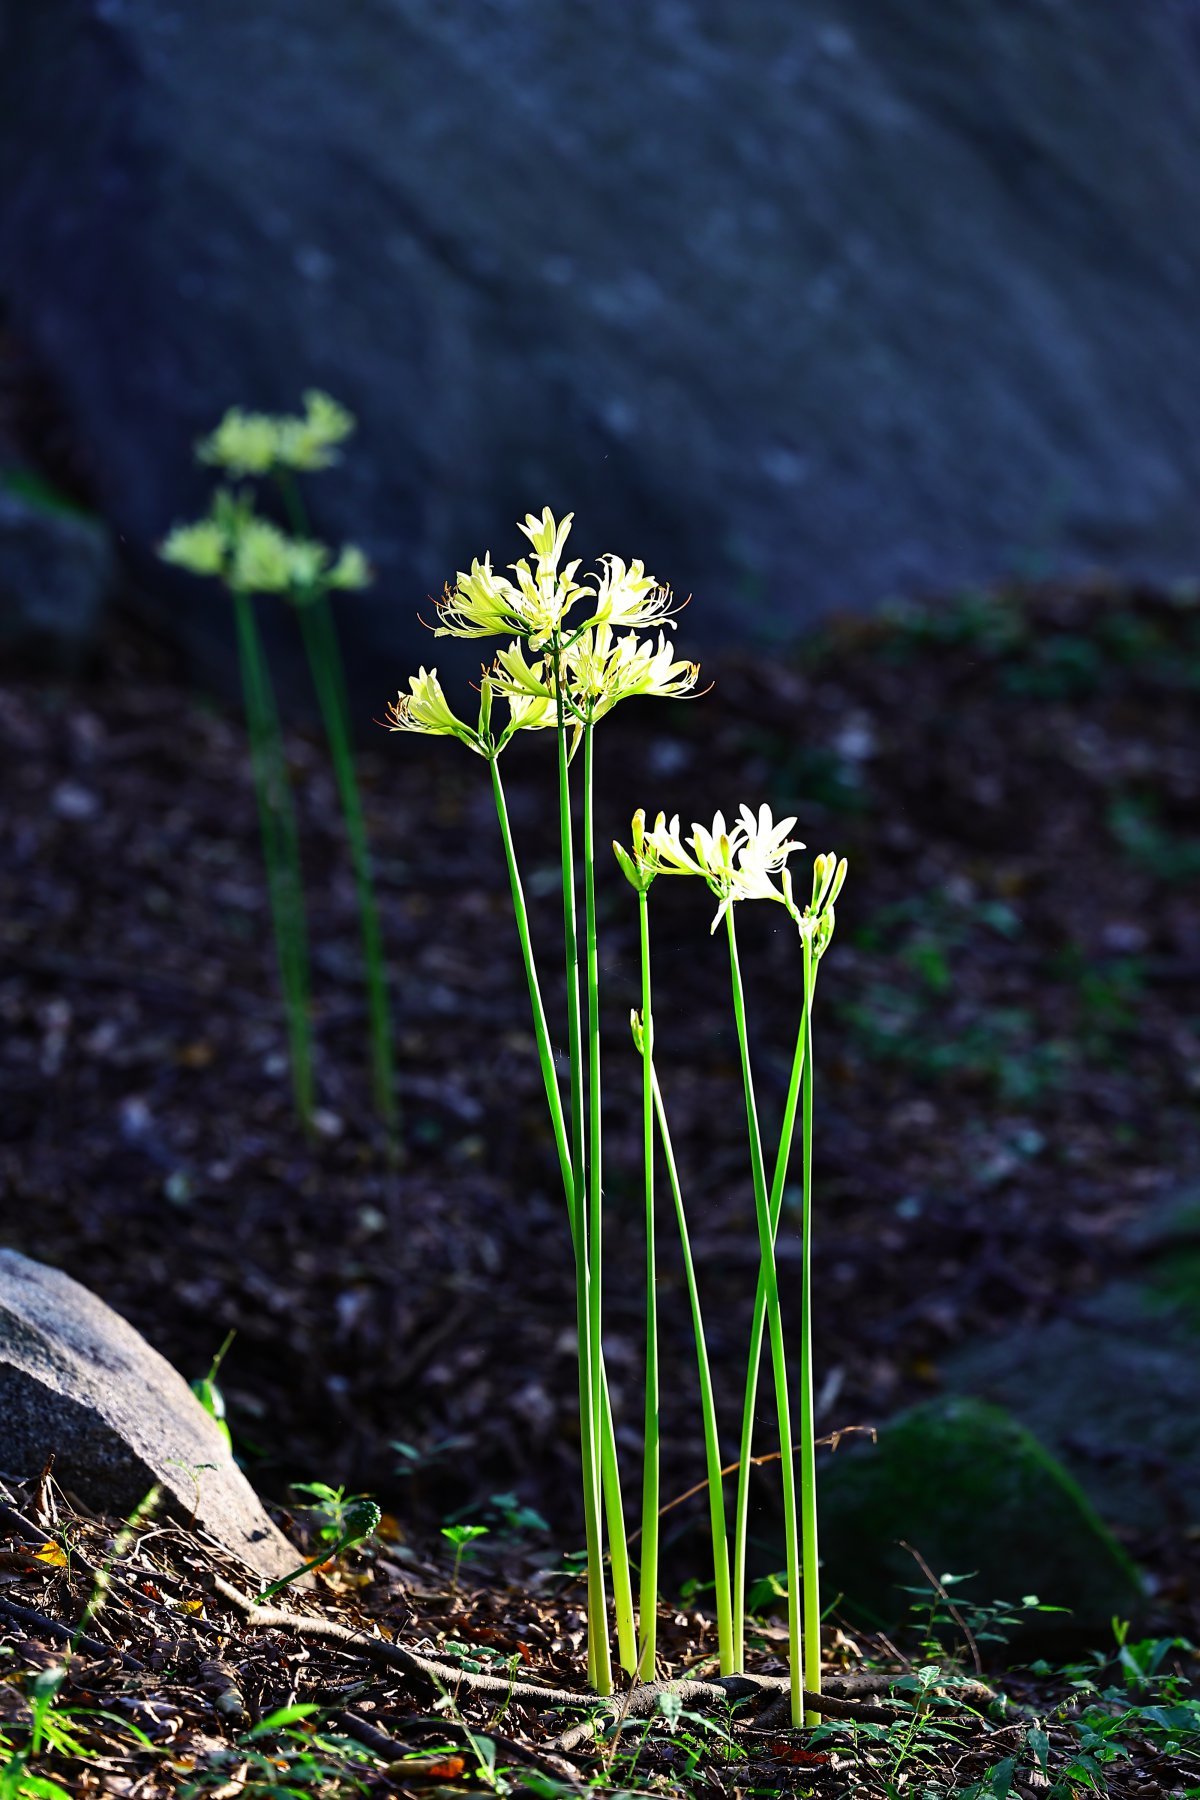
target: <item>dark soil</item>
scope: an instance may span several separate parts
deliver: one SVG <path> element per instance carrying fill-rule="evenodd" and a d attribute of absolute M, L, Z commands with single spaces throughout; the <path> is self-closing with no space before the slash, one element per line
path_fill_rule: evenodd
<path fill-rule="evenodd" d="M 1187 1677 L 1178 1653 L 1164 1658 L 1153 1691 L 1129 1682 L 1115 1665 L 1038 1678 L 1025 1673 L 991 1685 L 947 1662 L 939 1678 L 924 1686 L 890 1643 L 829 1634 L 825 1689 L 849 1715 L 801 1738 L 790 1730 L 776 1652 L 787 1631 L 773 1622 L 752 1623 L 749 1638 L 765 1675 L 758 1691 L 726 1697 L 694 1679 L 711 1673 L 715 1631 L 704 1615 L 681 1610 L 660 1619 L 660 1650 L 684 1681 L 653 1708 L 638 1707 L 645 1688 L 602 1705 L 586 1692 L 586 1631 L 577 1588 L 509 1546 L 507 1579 L 479 1584 L 469 1569 L 457 1579 L 397 1542 L 394 1526 L 316 1581 L 313 1595 L 287 1594 L 253 1617 L 254 1580 L 214 1544 L 148 1513 L 134 1530 L 78 1514 L 48 1484 L 15 1493 L 0 1486 L 0 1644 L 22 1674 L 0 1686 L 0 1751 L 29 1745 L 39 1695 L 52 1688 L 55 1728 L 35 1767 L 76 1794 L 253 1800 L 482 1793 L 562 1800 L 593 1793 L 664 1795 L 665 1800 L 720 1800 L 748 1794 L 893 1800 L 898 1793 L 997 1795 L 1074 1794 L 1089 1758 L 1111 1800 L 1194 1793 L 1200 1762 L 1193 1729 L 1182 1748 L 1154 1715 Z M 11 1786 L 19 1800 L 57 1800 L 57 1792 Z M 1108 1735 L 1111 1761 L 1085 1746 Z"/>
<path fill-rule="evenodd" d="M 318 1144 L 306 1146 L 293 1121 L 251 782 L 240 719 L 191 694 L 167 659 L 128 625 L 117 626 L 87 676 L 65 681 L 14 675 L 0 690 L 0 1191 L 6 1243 L 65 1268 L 117 1307 L 189 1377 L 203 1373 L 228 1330 L 238 1332 L 222 1372 L 234 1439 L 257 1486 L 281 1500 L 290 1481 L 318 1479 L 376 1493 L 413 1543 L 429 1542 L 447 1514 L 509 1491 L 544 1514 L 558 1545 L 579 1539 L 572 1278 L 568 1239 L 485 768 L 451 741 L 369 738 L 362 765 L 395 1005 L 403 1147 L 395 1164 L 371 1116 L 353 890 L 328 762 L 318 741 L 298 731 L 290 743 L 308 867 L 322 1114 Z M 692 703 L 632 703 L 601 728 L 599 843 L 626 834 L 634 805 L 700 818 L 767 798 L 810 846 L 847 853 L 851 868 L 817 1001 L 816 1298 L 821 1430 L 868 1423 L 938 1389 L 940 1359 L 964 1339 L 1044 1318 L 1100 1285 L 1121 1258 L 1119 1229 L 1200 1168 L 1200 755 L 1200 609 L 1184 599 L 1097 586 L 1013 594 L 830 632 L 803 655 L 713 664 L 714 692 Z M 726 966 L 699 884 L 659 882 L 653 898 L 659 1062 L 682 1167 L 725 1418 L 737 1406 L 756 1253 Z M 600 895 L 606 1043 L 607 1349 L 621 1431 L 635 1472 L 640 1426 L 639 1074 L 625 1020 L 636 995 L 636 907 L 617 873 Z M 767 1141 L 772 1141 L 789 1067 L 799 975 L 794 934 L 776 908 L 745 908 L 741 931 Z M 555 797 L 548 740 L 514 746 L 503 765 L 555 1021 Z M 688 1489 L 703 1472 L 683 1281 L 664 1230 L 663 1320 L 666 1393 L 664 1491 Z M 1156 1572 L 1163 1625 L 1200 1633 L 1196 1544 L 1177 1538 L 1129 1546 Z M 704 1503 L 675 1512 L 683 1537 L 667 1547 L 666 1579 L 697 1572 L 686 1535 Z M 363 707 L 380 717 L 401 669 Z M 780 1255 L 795 1257 L 792 1212 Z"/>

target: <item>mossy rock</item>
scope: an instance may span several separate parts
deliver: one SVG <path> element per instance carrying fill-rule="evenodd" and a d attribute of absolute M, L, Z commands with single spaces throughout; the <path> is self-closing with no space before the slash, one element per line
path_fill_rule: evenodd
<path fill-rule="evenodd" d="M 912 1596 L 902 1590 L 924 1582 L 910 1544 L 937 1575 L 974 1576 L 955 1592 L 960 1599 L 988 1603 L 1036 1594 L 1043 1603 L 1071 1609 L 1069 1614 L 1030 1614 L 1038 1636 L 1107 1642 L 1113 1617 L 1134 1618 L 1143 1602 L 1138 1573 L 1073 1480 L 1033 1436 L 1002 1409 L 967 1398 L 947 1398 L 920 1405 L 882 1427 L 876 1445 L 837 1453 L 822 1471 L 820 1493 L 823 1588 L 828 1599 L 842 1593 L 840 1611 L 857 1623 L 895 1629 L 908 1615 Z"/>

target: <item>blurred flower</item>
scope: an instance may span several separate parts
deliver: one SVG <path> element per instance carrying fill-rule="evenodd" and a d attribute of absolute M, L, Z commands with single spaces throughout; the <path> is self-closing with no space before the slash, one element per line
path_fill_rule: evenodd
<path fill-rule="evenodd" d="M 277 429 L 276 460 L 279 464 L 299 472 L 315 472 L 331 466 L 340 460 L 338 446 L 356 430 L 356 420 L 351 413 L 322 390 L 307 390 L 303 397 L 305 412 L 304 417 L 282 416 L 275 421 Z"/>
<path fill-rule="evenodd" d="M 209 518 L 173 529 L 159 551 L 164 560 L 200 576 L 221 576 L 230 587 L 248 593 L 286 593 L 297 602 L 309 601 L 326 588 L 362 588 L 371 580 L 370 570 L 362 551 L 353 545 L 344 545 L 335 560 L 331 549 L 316 540 L 296 538 L 254 513 L 252 494 L 220 488 L 214 492 Z"/>
<path fill-rule="evenodd" d="M 305 415 L 276 415 L 233 408 L 228 410 L 212 434 L 198 443 L 195 450 L 200 461 L 226 468 L 235 477 L 268 475 L 280 467 L 308 473 L 329 467 L 339 459 L 337 446 L 356 429 L 353 415 L 321 390 L 310 390 L 304 394 Z"/>
<path fill-rule="evenodd" d="M 196 444 L 196 454 L 199 461 L 225 468 L 235 477 L 267 475 L 275 464 L 278 440 L 277 421 L 271 415 L 234 408 L 229 409 L 211 435 Z"/>
<path fill-rule="evenodd" d="M 199 576 L 220 576 L 224 571 L 230 543 L 225 531 L 214 519 L 205 519 L 192 524 L 175 526 L 160 547 L 159 553 L 163 560 Z"/>

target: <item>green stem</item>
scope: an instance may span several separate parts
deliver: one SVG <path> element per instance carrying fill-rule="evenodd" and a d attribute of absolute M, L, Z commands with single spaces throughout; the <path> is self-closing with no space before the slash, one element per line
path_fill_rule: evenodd
<path fill-rule="evenodd" d="M 652 1681 L 655 1673 L 658 1576 L 660 1459 L 659 1438 L 659 1373 L 654 1198 L 654 1073 L 652 1050 L 651 982 L 648 893 L 643 889 L 638 894 L 642 982 L 643 1144 L 645 1191 L 646 1265 L 646 1329 L 644 1446 L 640 1580 L 641 1653 L 638 1672 L 642 1680 Z"/>
<path fill-rule="evenodd" d="M 803 935 L 805 1003 L 804 1011 L 805 1047 L 803 1083 L 803 1238 L 801 1300 L 800 1428 L 801 1550 L 804 1587 L 804 1687 L 814 1694 L 821 1692 L 821 1619 L 815 1453 L 814 1386 L 811 1301 L 813 1105 L 814 1066 L 812 1040 L 812 998 L 816 968 L 810 934 Z M 812 1710 L 805 1715 L 805 1724 L 819 1725 L 821 1716 Z"/>
<path fill-rule="evenodd" d="M 678 1223 L 697 1354 L 713 1552 L 720 1672 L 724 1675 L 735 1671 L 729 1558 L 723 1492 L 722 1465 L 709 1360 L 698 1289 L 677 1168 L 657 1074 L 652 1072 L 654 1106 Z"/>
<path fill-rule="evenodd" d="M 365 969 L 375 1105 L 390 1135 L 394 1136 L 397 1120 L 390 1014 L 382 939 L 360 791 L 355 772 L 349 726 L 349 712 L 342 661 L 328 595 L 322 591 L 298 607 L 302 636 L 324 723 L 342 809 L 357 894 Z"/>
<path fill-rule="evenodd" d="M 276 705 L 250 595 L 235 589 L 233 595 L 240 665 L 269 895 L 287 1026 L 292 1083 L 298 1115 L 306 1132 L 311 1131 L 314 1106 L 314 1085 L 309 1000 L 307 938 L 297 830 Z"/>
<path fill-rule="evenodd" d="M 753 1315 L 740 1440 L 734 1539 L 733 1591 L 735 1668 L 743 1669 L 745 1658 L 745 1603 L 749 1497 L 756 1401 L 766 1314 L 766 1272 L 760 1265 Z M 807 1018 L 812 992 L 806 987 L 805 1005 L 797 1035 L 770 1196 L 772 1240 L 777 1235 L 801 1088 L 807 1038 Z"/>
<path fill-rule="evenodd" d="M 552 646 L 558 726 L 560 836 L 571 1097 L 571 1144 L 573 1233 L 576 1253 L 577 1327 L 580 1378 L 580 1412 L 588 1581 L 589 1676 L 598 1693 L 612 1692 L 611 1658 L 608 1636 L 606 1588 L 602 1555 L 602 1504 L 597 1432 L 597 1370 L 592 1358 L 592 1320 L 597 1311 L 591 1290 L 584 1139 L 583 1060 L 575 878 L 566 719 L 561 688 L 561 659 L 557 640 Z"/>
<path fill-rule="evenodd" d="M 490 759 L 493 788 L 534 1023 L 534 1033 L 569 1216 L 573 1246 L 575 1242 L 571 1154 L 558 1079 L 534 957 L 527 910 L 497 758 Z M 599 1374 L 601 1414 L 601 1476 L 605 1505 L 611 1515 L 623 1517 L 613 1423 L 606 1371 L 602 1359 Z M 626 1539 L 622 1532 L 612 1544 L 613 1584 L 622 1659 L 634 1656 L 632 1592 Z"/>
<path fill-rule="evenodd" d="M 508 873 L 512 900 L 533 1018 L 535 1040 L 569 1214 L 573 1241 L 575 1236 L 572 1163 L 557 1074 L 533 952 L 527 909 L 497 757 L 493 755 L 490 760 L 493 791 Z"/>
<path fill-rule="evenodd" d="M 788 1603 L 790 1699 L 792 1725 L 800 1726 L 803 1716 L 803 1685 L 799 1553 L 796 1498 L 786 1360 L 780 1310 L 770 1201 L 766 1187 L 761 1137 L 753 1085 L 742 982 L 737 947 L 733 905 L 726 911 L 734 1010 L 740 1051 L 761 1262 L 766 1278 L 766 1312 L 771 1351 L 781 1455 Z"/>
<path fill-rule="evenodd" d="M 588 1043 L 589 1145 L 588 1164 L 589 1196 L 590 1352 L 592 1364 L 596 1441 L 599 1445 L 603 1497 L 613 1571 L 614 1606 L 620 1663 L 629 1675 L 636 1671 L 638 1658 L 624 1514 L 612 1429 L 602 1346 L 602 1106 L 599 1013 L 598 933 L 595 893 L 594 798 L 594 727 L 589 720 L 583 730 L 583 837 Z M 609 1430 L 605 1431 L 606 1409 L 609 1413 Z"/>

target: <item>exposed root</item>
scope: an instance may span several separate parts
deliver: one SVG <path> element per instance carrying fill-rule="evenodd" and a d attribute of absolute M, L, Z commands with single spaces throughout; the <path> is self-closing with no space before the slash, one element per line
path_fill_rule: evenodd
<path fill-rule="evenodd" d="M 687 1704 L 722 1710 L 732 1701 L 768 1695 L 775 1699 L 790 1692 L 787 1677 L 738 1674 L 703 1680 L 660 1680 L 641 1684 L 627 1694 L 606 1698 L 467 1670 L 406 1648 L 391 1641 L 366 1635 L 321 1617 L 260 1606 L 219 1577 L 214 1577 L 214 1588 L 256 1627 L 284 1630 L 341 1644 L 378 1662 L 421 1678 L 439 1690 L 509 1701 L 528 1702 L 540 1708 L 584 1709 L 598 1716 L 563 1733 L 551 1747 L 563 1755 L 596 1734 L 596 1725 L 618 1715 L 623 1718 L 649 1718 L 657 1711 L 662 1695 L 671 1694 Z M 891 1723 L 898 1716 L 895 1710 L 805 1690 L 804 1708 L 828 1717 L 863 1722 Z"/>

